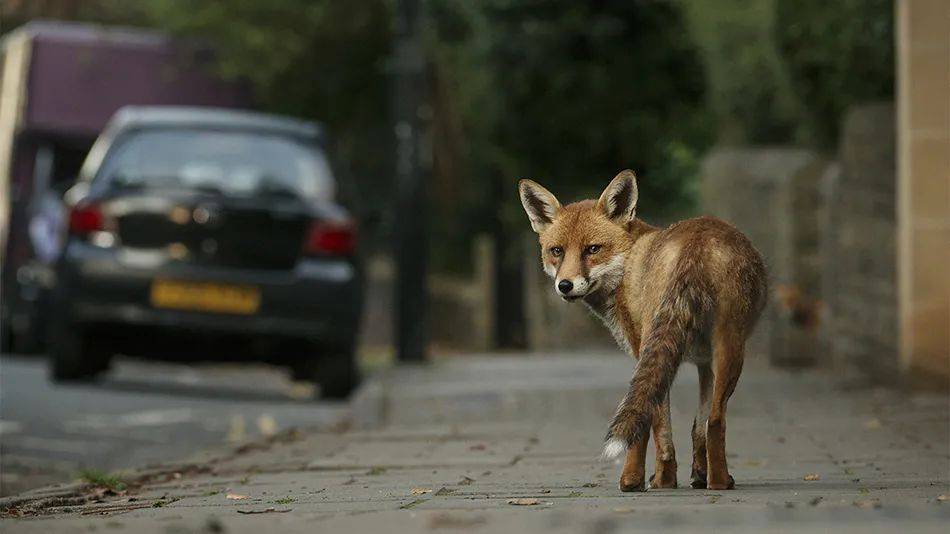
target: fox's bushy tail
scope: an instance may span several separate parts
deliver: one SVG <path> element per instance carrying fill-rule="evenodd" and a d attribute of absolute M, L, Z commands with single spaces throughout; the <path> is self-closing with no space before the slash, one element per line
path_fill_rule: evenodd
<path fill-rule="evenodd" d="M 686 246 L 674 267 L 670 284 L 652 318 L 650 331 L 642 343 L 638 364 L 631 380 L 629 389 L 619 405 L 606 435 L 603 456 L 608 459 L 618 456 L 634 443 L 647 436 L 653 413 L 666 397 L 685 352 L 699 331 L 710 318 L 714 300 L 711 284 L 705 271 L 701 254 L 689 255 L 690 247 Z"/>

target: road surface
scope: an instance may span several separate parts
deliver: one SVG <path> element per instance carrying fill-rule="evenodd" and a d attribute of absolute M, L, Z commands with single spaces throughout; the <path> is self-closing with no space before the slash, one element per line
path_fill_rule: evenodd
<path fill-rule="evenodd" d="M 265 366 L 227 364 L 193 366 L 119 359 L 113 369 L 100 382 L 80 385 L 53 384 L 48 380 L 44 358 L 0 355 L 0 495 L 8 495 L 51 483 L 72 480 L 80 469 L 114 470 L 187 458 L 198 450 L 256 439 L 290 427 L 324 427 L 340 423 L 348 414 L 344 403 L 314 402 L 306 385 L 292 383 L 281 370 Z"/>

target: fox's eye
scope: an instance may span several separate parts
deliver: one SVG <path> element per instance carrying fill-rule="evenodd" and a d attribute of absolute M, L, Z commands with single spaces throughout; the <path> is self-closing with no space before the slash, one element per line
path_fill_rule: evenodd
<path fill-rule="evenodd" d="M 563 248 L 558 246 L 557 246 L 550 248 L 550 252 L 553 256 L 558 257 L 560 257 L 563 253 Z"/>
<path fill-rule="evenodd" d="M 600 251 L 601 247 L 601 245 L 590 245 L 586 247 L 585 252 L 586 254 L 591 255 L 595 254 Z"/>

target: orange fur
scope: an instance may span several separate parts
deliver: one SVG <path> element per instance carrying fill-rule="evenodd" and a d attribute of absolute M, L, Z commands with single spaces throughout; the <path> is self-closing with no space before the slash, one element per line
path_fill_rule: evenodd
<path fill-rule="evenodd" d="M 726 222 L 710 217 L 690 219 L 661 230 L 635 218 L 637 198 L 636 178 L 630 170 L 617 175 L 597 201 L 587 200 L 562 206 L 550 192 L 534 182 L 523 180 L 519 185 L 522 202 L 540 241 L 543 268 L 555 279 L 555 289 L 566 301 L 581 300 L 604 321 L 621 347 L 639 360 L 628 391 L 618 407 L 607 434 L 605 455 L 613 456 L 629 450 L 621 479 L 621 490 L 643 489 L 643 452 L 652 425 L 657 447 L 657 474 L 651 479 L 653 487 L 676 487 L 675 461 L 669 424 L 669 390 L 681 362 L 688 359 L 700 367 L 701 405 L 693 426 L 692 486 L 725 489 L 733 486 L 725 462 L 725 409 L 742 369 L 743 348 L 766 302 L 767 285 L 764 261 L 746 237 Z"/>

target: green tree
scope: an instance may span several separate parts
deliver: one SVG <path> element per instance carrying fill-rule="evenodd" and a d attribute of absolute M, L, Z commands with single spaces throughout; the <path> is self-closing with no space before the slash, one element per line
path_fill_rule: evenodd
<path fill-rule="evenodd" d="M 818 0 L 778 0 L 776 7 L 776 39 L 789 75 L 792 89 L 801 101 L 802 116 L 799 138 L 805 139 L 808 144 L 824 148 L 833 148 L 837 143 L 840 124 L 848 107 L 861 102 L 892 99 L 894 94 L 894 31 L 893 0 L 841 0 L 834 2 Z"/>
<path fill-rule="evenodd" d="M 701 64 L 676 5 L 663 2 L 604 1 L 592 3 L 563 0 L 490 0 L 474 4 L 458 0 L 430 0 L 437 64 L 448 82 L 468 143 L 479 150 L 469 150 L 467 170 L 486 191 L 486 208 L 494 215 L 497 205 L 487 184 L 503 179 L 506 207 L 513 209 L 512 224 L 523 223 L 513 188 L 518 178 L 532 177 L 552 186 L 564 198 L 595 195 L 623 167 L 635 169 L 640 177 L 645 215 L 663 216 L 692 207 L 690 184 L 696 179 L 696 157 L 707 147 L 710 139 L 709 117 L 704 108 L 705 80 Z"/>
<path fill-rule="evenodd" d="M 775 0 L 677 0 L 688 20 L 691 33 L 700 47 L 709 85 L 708 104 L 715 117 L 717 142 L 729 145 L 771 143 L 786 143 L 793 140 L 799 119 L 799 101 L 791 91 L 784 66 L 775 41 Z"/>

